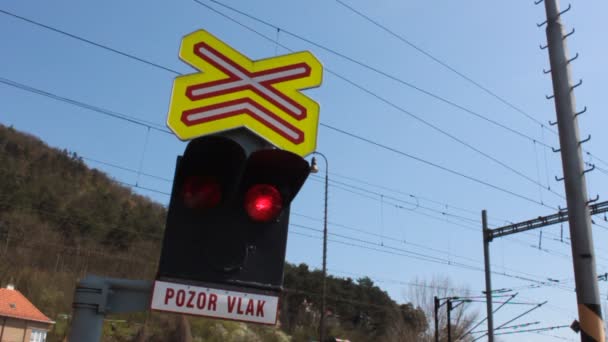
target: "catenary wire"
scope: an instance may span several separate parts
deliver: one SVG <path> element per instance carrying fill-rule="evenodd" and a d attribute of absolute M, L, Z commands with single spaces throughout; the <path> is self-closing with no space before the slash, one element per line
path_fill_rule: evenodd
<path fill-rule="evenodd" d="M 484 185 L 490 188 L 539 205 L 556 210 L 555 208 L 528 197 L 479 179 L 426 160 L 369 139 L 326 124 L 320 123 L 321 126 L 342 134 L 381 148 L 391 151 L 397 154 L 417 161 L 426 165 L 434 167 L 444 171 L 464 178 L 479 184 Z M 116 115 L 111 111 L 96 106 L 92 106 L 84 103 L 55 95 L 2 77 L 0 77 L 0 83 L 2 83 L 19 89 L 65 102 L 81 107 L 89 109 L 99 113 L 154 129 L 169 134 L 173 134 L 168 130 L 159 128 L 146 123 L 132 117 L 126 117 L 123 115 Z"/>
<path fill-rule="evenodd" d="M 384 238 L 398 242 L 437 252 L 449 255 L 471 261 L 477 261 L 469 258 L 453 254 L 449 252 L 435 249 L 434 248 L 406 241 L 393 237 L 369 232 L 362 229 L 358 229 L 338 223 L 330 222 L 330 224 L 350 230 L 365 234 Z M 172 182 L 172 180 L 167 178 L 157 176 L 146 173 L 140 172 L 137 170 L 106 162 L 86 157 L 81 158 L 122 170 L 134 173 L 140 173 L 145 176 L 150 177 L 168 182 Z M 303 214 L 293 213 L 295 215 L 318 221 L 318 219 Z M 161 193 L 170 197 L 169 193 L 147 188 L 143 188 L 150 191 L 156 191 L 157 193 Z M 131 184 L 120 182 L 123 184 L 130 186 Z M 445 214 L 445 212 L 440 212 L 441 214 Z M 512 269 L 512 271 L 521 272 Z M 505 267 L 506 270 L 510 269 Z"/>
<path fill-rule="evenodd" d="M 311 40 L 299 34 L 290 31 L 238 9 L 215 0 L 206 0 L 217 5 L 239 14 L 271 28 L 278 29 L 283 33 L 291 36 L 321 49 L 332 54 L 373 72 L 386 78 L 390 79 L 435 99 L 465 112 L 526 139 L 533 141 L 535 139 L 506 125 L 491 119 L 464 106 L 456 103 L 446 98 L 429 91 L 397 77 L 385 71 L 379 69 L 326 46 Z M 221 13 L 216 9 L 197 0 L 192 0 L 200 5 L 219 14 Z M 546 149 L 551 146 L 543 144 Z M 283 48 L 289 49 L 281 44 Z"/>
<path fill-rule="evenodd" d="M 465 141 L 461 139 L 432 123 L 398 105 L 345 76 L 338 73 L 328 68 L 324 69 L 331 74 L 354 87 L 371 96 L 383 103 L 408 116 L 430 128 L 466 147 L 499 165 L 526 180 L 559 197 L 564 198 L 562 195 L 549 188 L 544 186 L 529 176 L 505 163 Z M 290 51 L 294 50 L 276 42 L 271 38 L 257 31 L 250 29 L 254 32 L 266 39 L 273 42 Z M 275 28 L 275 26 L 228 6 L 226 7 L 241 14 L 252 18 L 270 26 Z M 193 0 L 201 5 L 211 9 L 217 13 L 221 13 L 197 0 Z M 382 73 L 386 76 L 398 80 L 388 73 Z M 208 0 L 217 4 L 224 5 L 214 0 Z M 459 108 L 466 110 L 466 108 L 459 106 Z M 445 99 L 432 95 L 445 101 Z M 537 140 L 530 138 L 533 142 Z M 425 94 L 431 94 L 425 91 L 424 91 Z M 410 86 L 412 84 L 404 83 Z M 246 25 L 238 23 L 242 26 Z M 281 32 L 289 32 L 283 30 Z M 415 89 L 421 90 L 419 87 Z"/>
<path fill-rule="evenodd" d="M 381 23 L 360 11 L 340 0 L 334 0 L 339 4 L 373 24 L 422 54 L 448 70 L 452 72 L 498 100 L 509 107 L 525 116 L 532 121 L 540 125 L 555 134 L 555 132 L 545 127 L 543 123 L 539 121 L 531 115 L 504 98 L 458 70 L 433 55 L 429 52 L 416 45 L 402 35 L 397 33 Z"/>
<path fill-rule="evenodd" d="M 452 174 L 489 187 L 504 193 L 506 193 L 519 198 L 557 211 L 557 208 L 548 205 L 527 196 L 519 194 L 505 188 L 500 187 L 479 179 L 472 177 L 460 172 L 432 162 L 428 161 L 392 147 L 385 145 L 364 137 L 338 128 L 330 125 L 321 123 L 320 126 L 324 127 L 333 131 L 367 143 L 392 152 L 399 155 L 415 160 L 419 162 L 442 170 Z"/>
<path fill-rule="evenodd" d="M 477 229 L 473 227 L 463 225 L 456 222 L 451 221 L 442 219 L 428 214 L 417 212 L 417 214 L 441 221 L 442 222 L 468 229 L 477 232 Z M 129 186 L 134 186 L 141 189 L 170 196 L 169 193 L 160 191 L 153 189 L 131 184 L 129 183 L 119 182 L 124 185 Z M 119 166 L 119 165 L 109 163 L 96 160 L 93 161 L 104 163 L 103 164 L 114 167 L 117 167 L 123 170 L 135 173 L 138 172 L 137 170 Z M 556 252 L 546 248 L 543 248 L 538 250 L 540 250 L 546 253 L 558 256 L 566 259 L 570 259 L 567 255 Z M 515 242 L 527 247 L 532 248 L 536 250 L 537 248 L 533 245 L 515 238 L 506 238 L 507 240 Z M 142 175 L 159 179 L 169 182 L 173 182 L 170 179 L 156 176 L 145 173 L 141 173 Z M 342 189 L 374 200 L 377 198 L 354 192 L 350 191 L 347 189 Z M 398 205 L 395 205 L 397 208 L 409 210 L 411 213 L 411 209 L 402 207 L 398 207 Z M 306 216 L 301 214 L 300 214 L 300 216 Z M 91 158 L 86 158 L 92 160 Z M 335 225 L 337 224 L 333 223 Z"/>
<path fill-rule="evenodd" d="M 67 32 L 24 17 L 10 12 L 2 9 L 0 9 L 0 13 L 7 15 L 12 17 L 49 30 L 72 38 L 98 47 L 112 52 L 123 56 L 142 63 L 147 64 L 156 68 L 164 70 L 174 74 L 181 74 L 179 71 L 172 69 L 139 57 L 121 51 L 108 46 Z"/>
<path fill-rule="evenodd" d="M 376 98 L 382 102 L 411 117 L 434 130 L 444 135 L 479 154 L 528 181 L 539 186 L 543 189 L 550 192 L 559 197 L 563 198 L 562 195 L 548 188 L 546 188 L 532 178 L 520 171 L 512 167 L 489 154 L 484 152 L 467 142 L 461 139 L 433 124 L 423 119 L 419 116 L 410 112 L 353 81 L 328 69 L 325 69 L 330 73 L 357 88 Z M 68 35 L 68 36 L 113 52 L 119 53 L 119 51 L 77 36 L 58 29 L 53 29 L 54 32 Z M 18 16 L 6 11 L 0 12 L 39 26 L 45 28 L 50 28 L 50 26 L 39 23 L 20 16 Z M 160 65 L 145 60 L 127 53 L 120 52 L 121 55 L 131 58 L 137 61 L 143 62 L 150 65 L 160 67 Z M 263 37 L 275 43 L 273 39 L 262 34 L 258 33 Z M 176 73 L 176 71 L 163 67 L 161 68 Z M 206 7 L 208 6 L 196 0 L 193 0 Z M 283 48 L 290 49 L 282 45 Z M 269 25 L 267 22 L 261 21 Z M 390 77 L 392 75 L 385 74 Z"/>

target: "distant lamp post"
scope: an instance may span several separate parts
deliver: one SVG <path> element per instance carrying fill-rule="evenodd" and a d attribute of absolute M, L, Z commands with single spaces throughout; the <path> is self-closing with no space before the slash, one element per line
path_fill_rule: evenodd
<path fill-rule="evenodd" d="M 328 196 L 328 160 L 321 152 L 313 152 L 313 154 L 320 156 L 324 159 L 325 165 L 324 199 L 324 213 L 323 244 L 322 269 L 322 297 L 321 314 L 319 328 L 319 334 L 320 342 L 323 342 L 325 338 L 325 325 L 326 303 L 326 282 L 327 272 L 326 268 L 327 252 L 327 218 Z M 318 173 L 319 169 L 316 158 L 313 156 L 311 163 L 311 167 L 310 169 L 311 173 Z"/>

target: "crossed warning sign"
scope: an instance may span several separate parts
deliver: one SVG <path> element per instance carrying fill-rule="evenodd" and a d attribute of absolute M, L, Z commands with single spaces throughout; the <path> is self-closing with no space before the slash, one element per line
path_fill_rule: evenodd
<path fill-rule="evenodd" d="M 305 156 L 315 150 L 319 112 L 319 105 L 298 90 L 320 86 L 322 79 L 322 67 L 318 60 L 309 52 L 301 52 L 254 61 L 241 54 L 206 31 L 200 30 L 185 36 L 180 49 L 180 58 L 201 72 L 177 77 L 174 82 L 167 124 L 180 139 L 184 140 L 241 127 L 245 127 L 257 134 L 277 147 Z"/>

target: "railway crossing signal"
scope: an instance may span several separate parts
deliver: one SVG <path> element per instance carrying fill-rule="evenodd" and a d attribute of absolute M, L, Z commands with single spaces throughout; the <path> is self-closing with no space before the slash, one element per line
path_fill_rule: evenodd
<path fill-rule="evenodd" d="M 274 325 L 277 318 L 279 293 L 282 287 L 290 204 L 309 174 L 309 164 L 303 157 L 316 150 L 319 105 L 299 90 L 320 86 L 323 67 L 310 52 L 300 52 L 253 61 L 204 30 L 199 30 L 184 37 L 180 50 L 180 58 L 200 72 L 176 77 L 173 86 L 167 124 L 181 140 L 191 140 L 177 162 L 157 278 L 153 290 L 151 309 Z"/>
<path fill-rule="evenodd" d="M 215 294 L 219 306 L 229 307 L 231 298 L 236 298 L 234 293 L 242 293 L 241 303 L 252 296 L 261 295 L 276 299 L 282 287 L 290 204 L 307 178 L 310 169 L 307 161 L 293 152 L 275 149 L 265 149 L 254 151 L 248 157 L 243 146 L 229 138 L 215 135 L 195 139 L 188 144 L 182 157 L 178 157 L 158 273 L 158 280 L 154 295 L 159 304 L 155 309 L 171 311 L 177 310 L 178 299 L 187 310 L 187 300 L 177 296 L 180 284 L 193 284 L 201 294 L 201 288 L 223 290 Z M 199 314 L 212 316 L 218 312 L 206 306 Z M 218 317 L 246 320 L 252 317 L 229 316 Z M 221 294 L 227 291 L 233 291 L 231 296 Z M 172 287 L 166 284 L 177 283 Z"/>

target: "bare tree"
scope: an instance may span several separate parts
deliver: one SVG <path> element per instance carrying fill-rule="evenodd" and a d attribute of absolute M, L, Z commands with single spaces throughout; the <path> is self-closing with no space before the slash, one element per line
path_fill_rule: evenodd
<path fill-rule="evenodd" d="M 406 300 L 411 302 L 424 311 L 427 321 L 427 329 L 423 336 L 419 337 L 421 342 L 431 342 L 435 341 L 435 303 L 434 298 L 439 297 L 442 305 L 438 311 L 439 342 L 447 341 L 447 310 L 446 299 L 457 297 L 463 299 L 470 295 L 470 291 L 465 287 L 455 287 L 448 277 L 434 277 L 429 280 L 423 280 L 417 279 L 411 284 L 406 293 Z M 464 333 L 471 327 L 477 316 L 477 312 L 470 312 L 468 302 L 464 302 L 457 306 L 455 305 L 461 301 L 455 300 L 454 303 L 455 308 L 451 312 L 451 329 L 452 341 L 454 341 Z M 471 341 L 471 335 L 459 339 L 459 341 Z"/>

